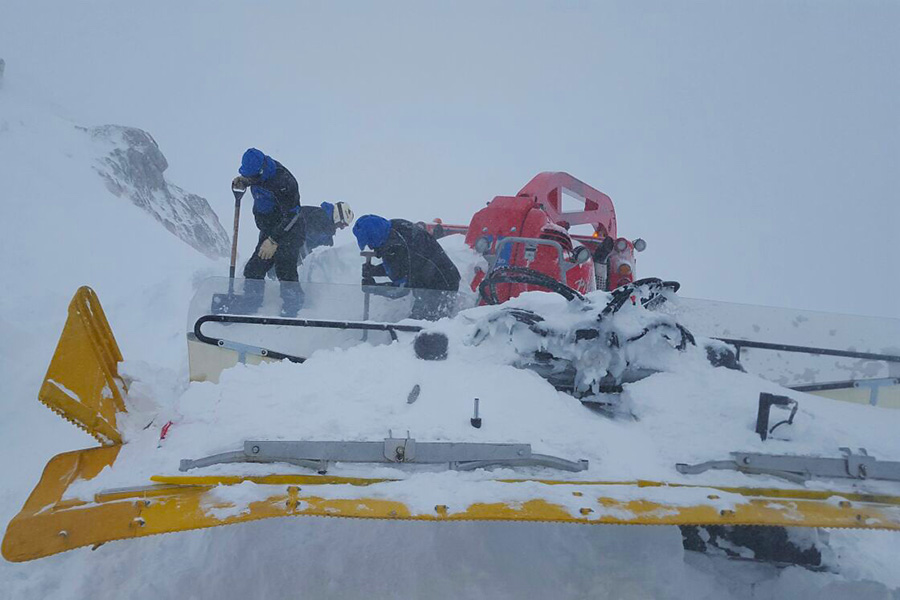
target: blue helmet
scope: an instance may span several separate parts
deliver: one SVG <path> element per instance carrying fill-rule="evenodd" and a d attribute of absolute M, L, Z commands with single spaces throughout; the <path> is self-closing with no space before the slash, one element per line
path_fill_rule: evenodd
<path fill-rule="evenodd" d="M 391 225 L 390 221 L 382 217 L 375 215 L 365 215 L 358 218 L 353 228 L 353 232 L 357 239 L 359 247 L 361 251 L 367 246 L 374 250 L 379 248 L 385 244 L 390 233 Z"/>
<path fill-rule="evenodd" d="M 266 161 L 266 155 L 261 151 L 255 148 L 249 148 L 243 155 L 239 172 L 241 176 L 248 177 L 254 177 L 262 175 L 263 168 Z"/>

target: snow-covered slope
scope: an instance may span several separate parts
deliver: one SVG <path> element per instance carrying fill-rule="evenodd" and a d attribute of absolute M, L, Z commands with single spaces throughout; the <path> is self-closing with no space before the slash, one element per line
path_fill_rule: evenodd
<path fill-rule="evenodd" d="M 18 449 L 15 460 L 0 461 L 0 518 L 4 523 L 14 515 L 36 481 L 47 459 L 53 454 L 94 444 L 91 438 L 62 421 L 34 400 L 65 318 L 68 301 L 79 285 L 90 285 L 100 294 L 123 351 L 135 359 L 150 361 L 158 368 L 184 369 L 185 351 L 180 326 L 183 321 L 184 303 L 192 292 L 192 281 L 198 274 L 227 271 L 224 263 L 219 265 L 177 238 L 129 199 L 113 196 L 96 170 L 100 158 L 115 148 L 112 144 L 98 144 L 88 133 L 63 117 L 64 109 L 45 102 L 43 97 L 7 79 L 0 90 L 0 162 L 3 182 L 0 251 L 4 257 L 3 292 L 0 296 L 0 369 L 3 441 Z M 6 563 L 1 574 L 0 598 L 37 597 L 11 584 L 11 580 L 43 579 L 44 570 L 11 571 Z M 211 218 L 204 223 L 210 228 L 218 223 Z"/>
<path fill-rule="evenodd" d="M 889 598 L 900 582 L 895 571 L 896 536 L 874 532 L 832 532 L 838 573 L 813 573 L 799 569 L 736 565 L 684 553 L 677 528 L 547 526 L 543 524 L 374 523 L 298 518 L 263 522 L 103 545 L 94 552 L 84 549 L 25 564 L 0 563 L 0 598 L 225 598 L 309 596 L 385 598 L 406 597 L 570 597 L 772 598 L 781 597 Z M 94 169 L 98 155 L 95 143 L 50 107 L 7 81 L 0 91 L 0 155 L 4 184 L 0 248 L 5 256 L 4 293 L 0 295 L 2 439 L 11 450 L 0 464 L 0 523 L 5 524 L 18 511 L 51 455 L 95 443 L 35 401 L 38 387 L 64 320 L 67 302 L 78 285 L 89 284 L 97 290 L 133 375 L 170 385 L 154 387 L 160 403 L 202 397 L 212 384 L 187 388 L 184 316 L 197 281 L 209 274 L 225 274 L 226 268 L 183 243 L 129 200 L 112 195 Z M 324 352 L 305 369 L 283 364 L 233 371 L 229 395 L 259 385 L 259 379 L 296 386 L 296 376 L 313 376 L 341 352 Z M 314 280 L 313 264 L 353 278 L 357 257 L 352 246 L 340 246 L 310 262 L 305 273 Z M 311 390 L 326 398 L 328 385 L 318 378 Z M 400 346 L 377 351 L 385 360 L 404 350 Z M 510 372 L 517 386 L 528 373 Z M 447 385 L 455 384 L 452 373 L 443 373 Z M 702 439 L 684 442 L 699 447 Z M 242 246 L 253 243 L 245 233 Z M 427 407 L 428 389 L 420 401 Z"/>

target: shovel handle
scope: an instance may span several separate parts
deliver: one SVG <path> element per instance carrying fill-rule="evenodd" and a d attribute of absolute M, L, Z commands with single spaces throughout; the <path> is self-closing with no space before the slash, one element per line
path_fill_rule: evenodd
<path fill-rule="evenodd" d="M 231 256 L 229 277 L 233 280 L 235 276 L 235 271 L 237 256 L 237 248 L 239 224 L 240 208 L 241 199 L 245 193 L 245 189 L 232 188 L 235 200 L 234 215 L 233 236 Z"/>

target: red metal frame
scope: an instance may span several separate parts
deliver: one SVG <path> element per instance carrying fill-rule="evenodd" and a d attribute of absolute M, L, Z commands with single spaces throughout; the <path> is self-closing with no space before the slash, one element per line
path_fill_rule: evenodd
<path fill-rule="evenodd" d="M 617 229 L 615 211 L 612 201 L 607 195 L 564 172 L 544 172 L 537 175 L 520 190 L 517 196 L 534 198 L 548 214 L 554 223 L 567 227 L 582 224 L 591 224 L 601 235 L 607 235 L 615 238 Z M 564 191 L 568 191 L 570 195 L 584 202 L 584 209 L 576 212 L 566 212 L 562 210 L 562 200 Z"/>
<path fill-rule="evenodd" d="M 497 196 L 484 208 L 476 212 L 468 226 L 448 225 L 437 219 L 425 227 L 438 237 L 455 233 L 465 234 L 468 246 L 478 248 L 498 264 L 530 268 L 550 276 L 583 293 L 597 289 L 596 268 L 607 269 L 605 289 L 613 289 L 634 279 L 634 245 L 627 239 L 625 251 L 612 250 L 606 262 L 590 261 L 575 265 L 573 252 L 577 243 L 588 248 L 593 255 L 605 238 L 610 237 L 617 243 L 617 226 L 614 207 L 610 197 L 565 172 L 545 172 L 537 175 L 514 196 Z M 502 301 L 532 289 L 543 289 L 523 284 L 499 284 L 497 294 Z M 577 211 L 563 211 L 563 197 L 565 193 L 582 202 L 585 208 Z M 588 223 L 594 227 L 594 235 L 573 235 L 568 232 L 569 227 Z M 477 272 L 471 287 L 475 290 L 486 273 Z M 522 240 L 502 242 L 505 238 L 523 238 L 536 241 L 530 244 Z"/>

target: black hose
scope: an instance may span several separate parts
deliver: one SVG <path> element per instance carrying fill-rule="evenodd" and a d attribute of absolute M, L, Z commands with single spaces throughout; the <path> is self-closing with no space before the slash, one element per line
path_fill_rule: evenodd
<path fill-rule="evenodd" d="M 576 299 L 585 300 L 584 296 L 576 290 L 539 271 L 522 267 L 507 266 L 491 271 L 479 285 L 479 293 L 484 304 L 495 305 L 500 303 L 496 293 L 496 286 L 501 283 L 516 283 L 541 287 L 561 295 L 568 301 Z"/>

